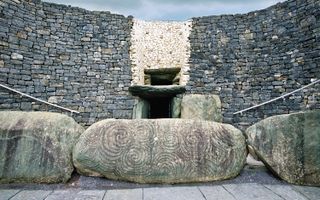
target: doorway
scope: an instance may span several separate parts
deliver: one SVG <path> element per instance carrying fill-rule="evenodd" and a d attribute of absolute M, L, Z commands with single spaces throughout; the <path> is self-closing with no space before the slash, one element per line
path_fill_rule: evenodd
<path fill-rule="evenodd" d="M 149 117 L 147 117 L 151 119 L 162 118 L 170 118 L 172 117 L 171 112 L 171 104 L 172 98 L 168 97 L 162 97 L 158 98 L 151 98 L 147 100 L 149 103 Z"/>

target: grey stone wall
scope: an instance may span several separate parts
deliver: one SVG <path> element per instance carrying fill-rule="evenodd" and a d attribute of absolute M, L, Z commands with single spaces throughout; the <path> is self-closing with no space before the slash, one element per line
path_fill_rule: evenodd
<path fill-rule="evenodd" d="M 129 52 L 131 44 L 132 18 L 105 12 L 95 12 L 73 7 L 42 2 L 38 0 L 0 0 L 0 82 L 30 95 L 82 112 L 72 116 L 79 122 L 87 126 L 103 118 L 131 118 L 135 99 L 128 91 L 132 78 Z M 312 79 L 320 79 L 320 2 L 316 0 L 289 0 L 266 9 L 242 15 L 227 15 L 193 18 L 191 33 L 189 37 L 191 48 L 189 63 L 189 81 L 186 86 L 188 94 L 216 94 L 220 96 L 222 104 L 223 121 L 244 128 L 259 120 L 271 115 L 287 113 L 303 110 L 320 108 L 320 97 L 319 84 L 287 98 L 239 115 L 233 115 L 234 112 L 276 97 L 310 83 Z M 0 88 L 0 110 L 24 110 L 61 111 L 9 92 Z"/>
<path fill-rule="evenodd" d="M 194 18 L 192 31 L 190 37 L 191 46 L 190 69 L 190 80 L 187 86 L 188 93 L 209 94 L 216 94 L 220 96 L 222 103 L 223 121 L 244 128 L 253 123 L 268 116 L 310 109 L 320 109 L 320 92 L 318 84 L 311 88 L 299 92 L 292 96 L 238 115 L 233 115 L 233 113 L 240 110 L 274 98 L 310 83 L 312 79 L 320 79 L 320 0 L 289 0 L 266 9 L 242 15 L 225 15 Z"/>
<path fill-rule="evenodd" d="M 130 39 L 130 33 L 133 19 L 107 12 L 94 12 L 72 7 L 36 1 L 18 0 L 1 0 L 0 5 L 0 82 L 20 91 L 65 107 L 80 111 L 80 115 L 74 113 L 73 117 L 82 124 L 88 125 L 100 119 L 109 118 L 131 118 L 134 100 L 128 91 L 131 81 L 131 71 L 129 55 Z M 9 92 L 0 88 L 0 110 L 46 110 L 63 112 Z"/>

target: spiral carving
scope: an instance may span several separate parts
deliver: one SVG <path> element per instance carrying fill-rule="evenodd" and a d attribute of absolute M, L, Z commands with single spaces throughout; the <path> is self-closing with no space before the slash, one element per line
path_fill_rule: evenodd
<path fill-rule="evenodd" d="M 83 151 L 87 154 L 91 154 L 85 158 L 92 158 L 92 162 L 99 162 L 98 172 L 109 178 L 114 178 L 145 183 L 160 182 L 169 182 L 169 183 L 205 180 L 217 174 L 224 174 L 229 165 L 236 169 L 237 165 L 233 159 L 241 154 L 245 155 L 245 143 L 235 144 L 230 135 L 228 129 L 223 129 L 224 133 L 220 133 L 211 123 L 188 120 L 107 120 L 103 125 L 97 126 L 97 129 L 92 128 L 87 135 L 87 140 L 91 142 L 89 151 Z M 237 151 L 233 148 L 239 149 L 244 151 Z M 91 138 L 100 138 L 96 141 Z M 89 168 L 92 170 L 93 164 Z M 84 164 L 89 162 L 86 160 Z"/>
<path fill-rule="evenodd" d="M 126 150 L 119 160 L 120 161 L 117 166 L 117 168 L 120 174 L 125 174 L 136 175 L 140 176 L 143 175 L 145 176 L 149 174 L 150 170 L 148 165 L 149 157 L 148 152 L 145 148 L 141 147 L 130 147 L 132 148 Z"/>
<path fill-rule="evenodd" d="M 181 160 L 177 154 L 168 152 L 164 152 L 166 153 L 157 154 L 154 159 L 154 168 L 156 172 L 157 170 L 158 175 L 165 176 L 175 176 L 179 173 L 177 170 L 177 169 L 182 168 L 185 163 Z"/>
<path fill-rule="evenodd" d="M 209 140 L 208 137 L 201 129 L 194 128 L 192 129 L 184 135 L 183 143 L 181 146 L 181 150 L 183 154 L 187 157 L 196 159 L 198 158 L 199 159 L 204 155 L 210 153 L 210 143 L 207 141 Z"/>
<path fill-rule="evenodd" d="M 154 126 L 150 123 L 146 122 L 144 123 L 137 123 L 133 128 L 132 126 L 132 130 L 134 130 L 134 134 L 139 138 L 139 143 L 140 145 L 149 146 L 149 147 L 153 145 L 154 141 L 154 139 L 156 136 L 154 130 Z"/>
<path fill-rule="evenodd" d="M 101 136 L 100 145 L 98 145 L 99 149 L 99 152 L 109 159 L 112 160 L 117 160 L 122 155 L 124 150 L 126 150 L 129 145 L 132 141 L 132 136 L 131 129 L 124 124 L 117 122 L 114 123 L 105 125 L 101 130 L 100 132 Z"/>
<path fill-rule="evenodd" d="M 178 135 L 174 133 L 169 132 L 163 136 L 162 140 L 162 144 L 165 149 L 172 151 L 179 149 L 181 145 L 181 139 Z"/>

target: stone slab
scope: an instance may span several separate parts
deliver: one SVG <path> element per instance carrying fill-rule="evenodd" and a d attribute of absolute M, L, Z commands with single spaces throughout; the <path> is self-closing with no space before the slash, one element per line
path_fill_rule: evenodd
<path fill-rule="evenodd" d="M 230 125 L 207 121 L 202 121 L 182 119 L 166 119 L 140 120 L 108 119 L 96 123 L 89 127 L 81 136 L 73 151 L 73 156 L 74 164 L 80 174 L 90 176 L 100 176 L 115 180 L 121 180 L 142 183 L 174 183 L 197 182 L 204 182 L 229 179 L 237 176 L 243 168 L 247 155 L 245 139 L 241 131 Z"/>
<path fill-rule="evenodd" d="M 184 93 L 186 91 L 185 86 L 175 85 L 170 85 L 166 86 L 166 85 L 161 86 L 157 86 L 139 85 L 129 86 L 129 90 L 132 94 L 133 95 L 138 96 L 143 98 L 166 97 L 174 96 L 178 94 Z"/>
<path fill-rule="evenodd" d="M 282 200 L 284 199 L 274 193 L 270 190 L 262 185 L 254 183 L 248 183 L 246 184 L 232 184 L 224 185 L 224 188 L 228 191 L 234 196 L 235 196 L 237 200 L 247 200 L 251 199 L 258 200 Z"/>
<path fill-rule="evenodd" d="M 264 185 L 265 187 L 269 189 L 276 194 L 284 199 L 289 200 L 308 200 L 307 198 L 298 192 L 295 191 L 292 187 L 293 186 L 287 185 Z"/>
<path fill-rule="evenodd" d="M 143 99 L 139 98 L 136 104 L 134 105 L 133 110 L 133 114 L 132 118 L 135 119 L 144 119 L 148 118 L 149 114 L 149 109 L 150 105 L 149 102 Z"/>
<path fill-rule="evenodd" d="M 0 189 L 0 200 L 7 200 L 18 193 L 20 190 L 3 189 Z"/>
<path fill-rule="evenodd" d="M 252 147 L 259 158 L 272 172 L 282 179 L 290 183 L 301 185 L 320 186 L 320 110 L 312 110 L 314 111 L 309 111 L 286 114 L 269 117 L 249 127 L 246 131 L 248 145 Z"/>
<path fill-rule="evenodd" d="M 125 189 L 123 190 L 109 190 L 107 191 L 105 196 L 103 200 L 138 200 L 142 200 L 143 198 L 143 189 Z"/>
<path fill-rule="evenodd" d="M 272 184 L 242 183 L 237 184 L 229 184 L 205 186 L 184 186 L 178 187 L 172 186 L 148 188 L 114 190 L 85 190 L 78 188 L 63 189 L 51 190 L 17 190 L 4 189 L 0 190 L 0 200 L 36 200 L 40 199 L 51 200 L 99 200 L 155 200 L 161 199 L 188 200 L 190 199 L 195 200 L 251 200 L 280 200 L 319 200 L 320 192 L 320 187 L 314 187 Z"/>
<path fill-rule="evenodd" d="M 221 200 L 219 199 L 228 200 L 236 200 L 236 198 L 230 193 L 226 190 L 225 190 L 223 186 L 200 186 L 199 189 L 205 197 L 206 200 Z"/>
<path fill-rule="evenodd" d="M 292 186 L 295 191 L 299 192 L 310 200 L 319 200 L 320 198 L 320 187 L 315 187 L 299 186 Z"/>
<path fill-rule="evenodd" d="M 48 190 L 25 190 L 20 192 L 10 199 L 11 200 L 42 200 L 46 198 L 52 191 Z"/>
<path fill-rule="evenodd" d="M 205 200 L 205 199 L 200 191 L 197 187 L 171 187 L 169 188 L 148 188 L 144 189 L 144 200 L 163 200 L 167 199 L 182 200 Z"/>
<path fill-rule="evenodd" d="M 75 198 L 73 199 L 76 200 L 103 200 L 104 197 L 106 192 L 105 190 L 83 190 L 78 193 L 77 193 Z"/>
<path fill-rule="evenodd" d="M 77 194 L 82 190 L 78 189 L 66 189 L 64 190 L 56 190 L 48 196 L 45 200 L 68 200 L 76 198 Z"/>
<path fill-rule="evenodd" d="M 181 118 L 183 119 L 187 119 L 204 120 L 211 121 L 222 122 L 221 103 L 219 96 L 215 95 L 190 94 L 188 94 L 183 96 L 181 104 Z"/>

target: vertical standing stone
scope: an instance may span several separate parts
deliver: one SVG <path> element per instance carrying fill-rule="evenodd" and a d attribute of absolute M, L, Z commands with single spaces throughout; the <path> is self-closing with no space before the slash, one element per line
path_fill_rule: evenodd
<path fill-rule="evenodd" d="M 221 104 L 219 96 L 215 95 L 207 95 L 193 94 L 189 94 L 184 96 L 183 95 L 181 106 L 181 118 L 185 119 L 189 119 L 206 120 L 211 121 L 222 122 L 221 105 Z"/>

